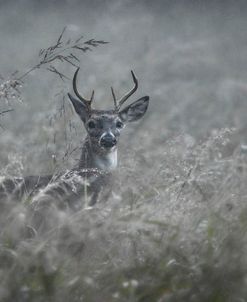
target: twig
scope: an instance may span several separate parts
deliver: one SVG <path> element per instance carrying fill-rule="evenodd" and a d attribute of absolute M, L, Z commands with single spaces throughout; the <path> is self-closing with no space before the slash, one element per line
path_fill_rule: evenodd
<path fill-rule="evenodd" d="M 0 115 L 4 115 L 4 114 L 15 110 L 13 109 L 7 109 L 9 110 L 5 110 L 1 112 L 0 111 Z"/>
<path fill-rule="evenodd" d="M 40 68 L 45 67 L 49 71 L 59 76 L 59 78 L 63 81 L 66 79 L 71 80 L 67 76 L 59 71 L 53 64 L 59 62 L 68 63 L 74 67 L 78 67 L 80 60 L 75 52 L 81 51 L 82 52 L 92 51 L 92 48 L 96 47 L 101 44 L 107 44 L 108 42 L 100 40 L 91 39 L 83 42 L 83 35 L 73 41 L 74 40 L 70 38 L 65 40 L 64 37 L 66 30 L 65 26 L 55 43 L 47 48 L 41 49 L 38 54 L 39 62 L 25 71 L 24 73 L 20 74 L 16 71 L 12 73 L 9 79 L 5 79 L 0 74 L 0 101 L 2 100 L 8 103 L 12 100 L 22 101 L 20 88 L 21 88 L 25 78 L 32 72 Z M 4 110 L 0 115 L 13 110 Z"/>
<path fill-rule="evenodd" d="M 69 39 L 65 42 L 63 39 L 66 29 L 66 27 L 64 27 L 55 44 L 45 49 L 41 49 L 39 52 L 40 62 L 28 70 L 16 80 L 18 81 L 22 80 L 30 73 L 36 69 L 40 68 L 44 65 L 53 63 L 57 61 L 70 63 L 73 67 L 78 67 L 77 63 L 81 62 L 80 61 L 77 56 L 72 52 L 75 50 L 81 51 L 83 52 L 92 51 L 92 48 L 100 45 L 110 43 L 103 40 L 98 40 L 92 39 L 82 42 L 83 36 L 80 37 L 74 41 L 71 39 Z M 61 74 L 55 67 L 50 65 L 50 67 L 46 69 L 54 73 L 54 69 L 56 69 L 55 73 L 59 75 L 62 80 L 65 78 L 70 79 L 64 75 L 61 76 Z"/>
<path fill-rule="evenodd" d="M 179 191 L 177 196 L 176 201 L 178 201 L 183 190 L 188 181 L 188 180 L 190 177 L 191 173 L 193 169 L 194 168 L 190 168 L 190 169 L 186 176 L 186 179 L 182 184 Z"/>
<path fill-rule="evenodd" d="M 47 69 L 47 70 L 56 74 L 64 81 L 65 78 L 69 80 L 69 78 L 65 75 L 60 72 L 53 66 L 49 66 Z"/>

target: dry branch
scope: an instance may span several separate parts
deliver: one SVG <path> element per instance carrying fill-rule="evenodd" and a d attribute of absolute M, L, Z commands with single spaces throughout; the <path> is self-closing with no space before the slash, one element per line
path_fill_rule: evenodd
<path fill-rule="evenodd" d="M 0 110 L 0 115 L 12 111 L 12 108 L 5 109 L 3 108 L 6 103 L 9 108 L 12 104 L 12 101 L 22 101 L 21 93 L 20 89 L 22 86 L 26 77 L 33 71 L 44 67 L 47 70 L 57 75 L 61 80 L 70 79 L 66 75 L 60 72 L 54 64 L 58 62 L 67 63 L 77 68 L 80 61 L 78 54 L 78 52 L 83 52 L 92 51 L 92 48 L 96 47 L 103 44 L 107 44 L 108 42 L 101 40 L 90 39 L 83 42 L 84 36 L 80 36 L 80 37 L 74 40 L 70 38 L 65 39 L 64 37 L 66 30 L 65 26 L 58 38 L 54 44 L 46 48 L 40 49 L 38 56 L 39 60 L 37 64 L 31 67 L 26 71 L 22 73 L 15 71 L 10 77 L 6 78 L 0 75 L 0 107 L 2 107 L 2 110 Z"/>

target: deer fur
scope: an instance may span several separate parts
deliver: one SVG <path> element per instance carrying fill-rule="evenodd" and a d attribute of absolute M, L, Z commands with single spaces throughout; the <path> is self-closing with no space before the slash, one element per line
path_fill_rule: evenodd
<path fill-rule="evenodd" d="M 83 123 L 87 133 L 82 149 L 81 157 L 77 165 L 72 169 L 54 177 L 53 175 L 39 176 L 29 176 L 22 178 L 4 179 L 0 185 L 0 200 L 20 200 L 27 197 L 31 199 L 31 207 L 35 213 L 39 213 L 46 209 L 48 204 L 56 205 L 57 208 L 69 208 L 73 210 L 78 210 L 82 205 L 82 199 L 88 199 L 86 204 L 92 206 L 98 201 L 100 192 L 105 191 L 105 196 L 109 195 L 112 172 L 117 168 L 118 160 L 117 152 L 118 152 L 117 146 L 121 132 L 127 124 L 138 120 L 144 116 L 148 107 L 150 97 L 146 96 L 141 98 L 122 109 L 124 102 L 137 90 L 138 82 L 132 70 L 131 73 L 135 86 L 127 93 L 121 99 L 117 100 L 112 87 L 112 94 L 114 102 L 114 108 L 109 110 L 98 110 L 92 109 L 91 105 L 94 97 L 94 90 L 90 99 L 88 100 L 81 96 L 77 89 L 77 83 L 78 68 L 74 74 L 73 83 L 73 87 L 76 98 L 69 94 L 68 95 L 73 107 Z"/>

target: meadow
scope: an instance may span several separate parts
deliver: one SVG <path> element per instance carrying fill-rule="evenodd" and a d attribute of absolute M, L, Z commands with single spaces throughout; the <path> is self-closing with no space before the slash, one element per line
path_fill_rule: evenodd
<path fill-rule="evenodd" d="M 43 50 L 53 46 L 66 25 L 62 40 L 69 44 L 83 35 L 81 42 L 93 41 L 106 41 L 96 46 L 90 45 L 91 51 L 76 49 L 79 62 L 71 61 L 81 66 L 80 89 L 87 95 L 95 88 L 95 106 L 102 109 L 113 105 L 110 89 L 112 84 L 119 95 L 131 87 L 130 69 L 134 69 L 139 81 L 139 89 L 135 97 L 150 95 L 150 105 L 147 115 L 139 122 L 128 127 L 121 138 L 119 149 L 119 165 L 115 174 L 115 183 L 110 199 L 99 201 L 93 208 L 84 208 L 72 215 L 65 215 L 63 223 L 52 228 L 46 234 L 36 234 L 29 224 L 28 207 L 29 200 L 1 205 L 0 222 L 0 301 L 13 302 L 100 301 L 167 302 L 171 301 L 212 302 L 241 302 L 247 300 L 247 185 L 247 138 L 246 133 L 247 93 L 245 60 L 247 56 L 246 23 L 246 6 L 244 1 L 208 4 L 203 1 L 186 1 L 186 4 L 156 1 L 151 9 L 147 1 L 114 1 L 98 2 L 62 1 L 59 7 L 56 1 L 35 5 L 30 1 L 21 0 L 17 3 L 1 4 L 0 17 L 1 36 L 4 41 L 1 57 L 0 116 L 0 166 L 1 178 L 28 175 L 42 175 L 71 169 L 78 160 L 85 132 L 67 97 L 67 92 L 72 91 L 71 80 L 75 66 L 63 59 L 45 63 L 32 70 L 18 85 L 13 87 L 14 80 L 42 62 Z M 31 26 L 35 20 L 35 31 Z"/>

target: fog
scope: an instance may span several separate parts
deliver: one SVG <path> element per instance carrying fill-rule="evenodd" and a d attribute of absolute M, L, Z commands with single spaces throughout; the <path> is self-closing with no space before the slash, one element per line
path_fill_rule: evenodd
<path fill-rule="evenodd" d="M 86 249 L 80 261 L 73 257 L 67 262 L 70 246 L 54 249 L 51 243 L 47 249 L 47 257 L 57 265 L 58 281 L 54 279 L 54 301 L 61 301 L 61 297 L 74 301 L 169 301 L 243 301 L 247 298 L 246 285 L 246 205 L 247 81 L 247 41 L 246 37 L 247 19 L 247 1 L 146 1 L 121 0 L 112 1 L 80 0 L 46 1 L 19 0 L 0 3 L 0 35 L 1 39 L 0 70 L 3 82 L 18 69 L 20 76 L 39 62 L 39 51 L 54 44 L 65 26 L 64 39 L 76 39 L 82 35 L 85 40 L 94 39 L 108 41 L 86 52 L 74 52 L 80 60 L 79 91 L 88 98 L 95 89 L 94 108 L 105 109 L 114 108 L 110 87 L 114 87 L 117 96 L 121 96 L 133 86 L 130 70 L 134 70 L 139 80 L 139 87 L 131 101 L 146 95 L 150 96 L 150 106 L 143 120 L 127 128 L 122 135 L 119 150 L 120 162 L 117 173 L 117 186 L 109 203 L 100 203 L 90 212 L 81 212 L 75 220 L 71 221 L 72 241 L 82 240 Z M 73 167 L 78 160 L 85 132 L 82 124 L 68 100 L 67 93 L 72 91 L 72 79 L 76 68 L 65 62 L 56 62 L 56 68 L 70 79 L 62 80 L 43 65 L 26 76 L 20 92 L 21 102 L 14 98 L 8 102 L 0 97 L 0 112 L 10 108 L 14 110 L 0 116 L 1 176 L 41 175 Z M 13 269 L 0 285 L 0 296 L 9 301 L 20 297 L 18 301 L 45 301 L 47 293 L 28 283 L 34 274 L 13 265 Z M 13 250 L 27 266 L 40 265 L 36 251 L 41 249 L 40 242 L 62 242 L 53 234 L 30 243 L 24 240 L 26 246 L 15 244 Z M 17 240 L 16 229 L 0 218 L 1 225 L 13 241 Z M 26 211 L 19 204 L 14 213 Z M 17 277 L 24 275 L 27 281 L 23 283 Z M 12 288 L 11 280 L 14 276 L 18 279 Z M 23 250 L 28 251 L 32 256 L 29 260 Z M 39 273 L 34 276 L 41 283 Z M 27 297 L 23 292 L 23 285 L 27 290 Z M 8 271 L 3 268 L 0 275 Z"/>
<path fill-rule="evenodd" d="M 131 85 L 130 70 L 134 69 L 140 81 L 140 86 L 137 96 L 148 94 L 151 98 L 150 119 L 157 121 L 157 113 L 163 118 L 159 127 L 170 130 L 184 131 L 196 136 L 210 132 L 212 128 L 231 126 L 240 128 L 244 127 L 245 95 L 245 78 L 246 74 L 245 61 L 247 48 L 245 35 L 246 23 L 246 8 L 243 2 L 222 2 L 207 3 L 203 1 L 156 1 L 151 5 L 146 1 L 43 1 L 39 3 L 35 1 L 19 0 L 2 4 L 0 9 L 1 41 L 1 73 L 5 76 L 16 70 L 23 71 L 36 63 L 39 50 L 48 46 L 54 42 L 65 26 L 67 26 L 67 37 L 83 35 L 87 38 L 103 39 L 111 43 L 84 54 L 80 54 L 81 77 L 81 88 L 85 94 L 95 88 L 96 92 L 97 107 L 111 106 L 110 86 L 114 86 L 120 96 Z M 29 108 L 21 108 L 12 114 L 18 128 L 27 122 L 25 114 L 29 115 L 29 123 L 36 123 L 37 111 L 42 112 L 52 105 L 51 101 L 54 94 L 62 84 L 68 91 L 71 86 L 69 82 L 61 83 L 55 77 L 44 71 L 37 71 L 28 80 L 29 82 L 23 90 L 25 101 Z M 72 79 L 73 69 L 69 66 L 62 67 Z"/>

